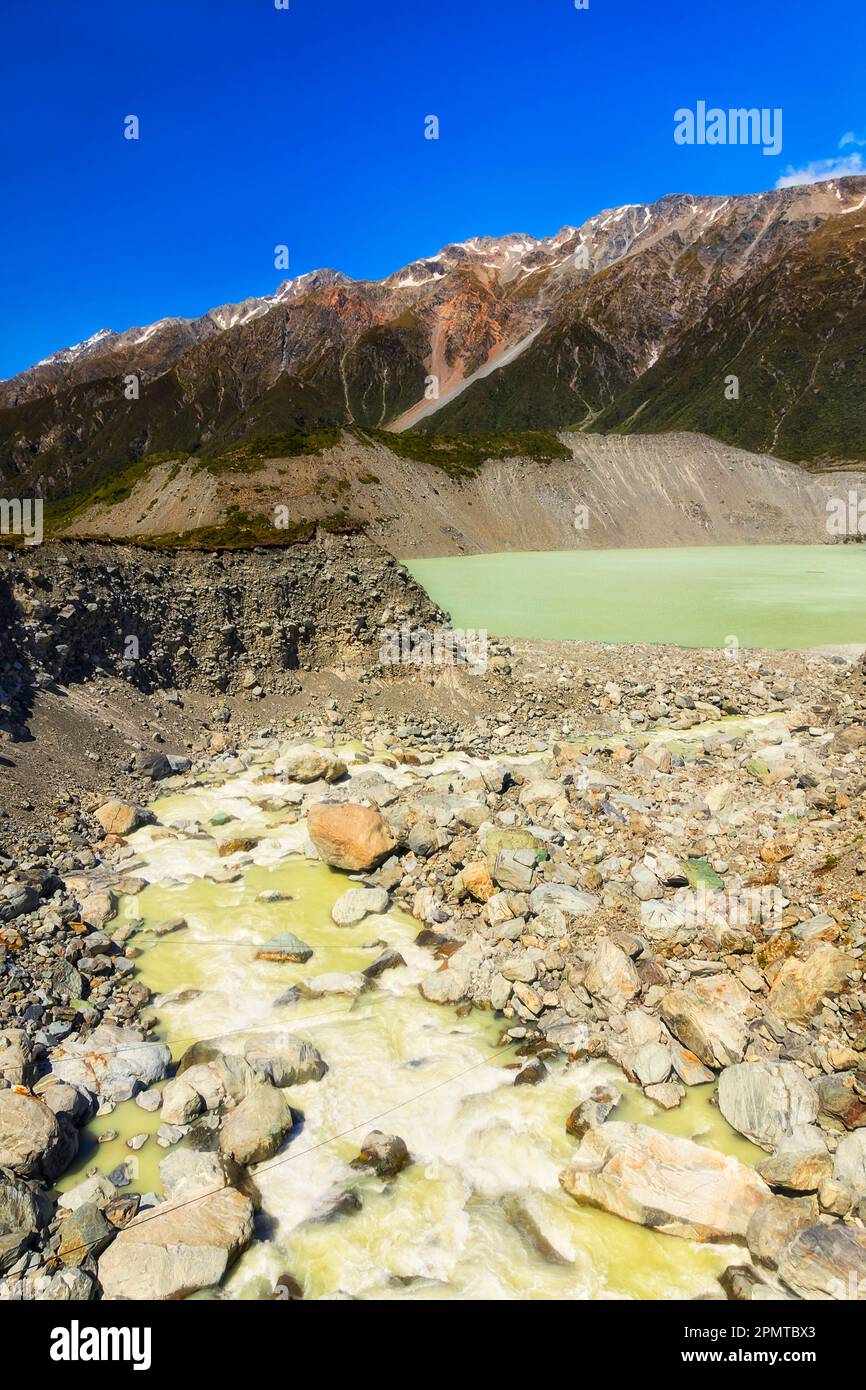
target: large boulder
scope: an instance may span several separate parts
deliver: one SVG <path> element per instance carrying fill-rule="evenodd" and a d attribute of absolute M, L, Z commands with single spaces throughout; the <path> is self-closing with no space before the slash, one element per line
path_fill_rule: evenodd
<path fill-rule="evenodd" d="M 731 975 L 724 974 L 698 980 L 681 991 L 670 990 L 661 1003 L 662 1018 L 671 1032 L 686 1049 L 693 1053 L 708 1067 L 719 1069 L 742 1060 L 748 1039 L 747 1019 L 755 1010 L 747 990 Z"/>
<path fill-rule="evenodd" d="M 810 1125 L 817 1119 L 819 1105 L 818 1093 L 795 1064 L 790 1062 L 760 1060 L 741 1063 L 725 1068 L 719 1077 L 718 1102 L 721 1113 L 732 1127 L 766 1150 L 772 1150 L 799 1126 Z"/>
<path fill-rule="evenodd" d="M 814 1196 L 791 1197 L 774 1195 L 771 1199 L 759 1206 L 750 1219 L 746 1233 L 746 1243 L 753 1257 L 772 1268 L 776 1268 L 786 1248 L 797 1233 L 817 1224 L 819 1216 L 818 1202 Z"/>
<path fill-rule="evenodd" d="M 219 1139 L 220 1151 L 240 1164 L 248 1165 L 260 1162 L 274 1156 L 293 1125 L 292 1111 L 281 1090 L 266 1083 L 255 1087 L 237 1107 L 224 1118 Z"/>
<path fill-rule="evenodd" d="M 245 1043 L 245 1058 L 256 1074 L 265 1077 L 274 1087 L 283 1088 L 321 1080 L 328 1070 L 328 1066 L 315 1046 L 310 1042 L 293 1034 L 276 1032 L 265 1035 L 258 1035 Z"/>
<path fill-rule="evenodd" d="M 817 1191 L 821 1183 L 833 1173 L 833 1160 L 822 1132 L 814 1125 L 797 1126 L 793 1133 L 782 1138 L 774 1152 L 756 1165 L 756 1170 L 769 1185 L 789 1192 L 808 1193 Z"/>
<path fill-rule="evenodd" d="M 371 870 L 382 863 L 396 849 L 396 842 L 386 822 L 378 811 L 353 803 L 319 802 L 309 808 L 307 819 L 308 833 L 320 857 L 327 863 L 335 867 L 351 871 Z"/>
<path fill-rule="evenodd" d="M 853 1229 L 838 1223 L 830 1226 L 817 1225 L 797 1233 L 782 1253 L 778 1263 L 778 1272 L 784 1283 L 803 1299 L 866 1301 L 866 1231 Z"/>
<path fill-rule="evenodd" d="M 192 1045 L 183 1055 L 177 1067 L 178 1076 L 199 1095 L 207 1111 L 216 1111 L 223 1107 L 237 1105 L 258 1083 L 258 1079 L 250 1064 L 245 1057 L 231 1053 L 224 1053 L 209 1043 L 198 1043 Z"/>
<path fill-rule="evenodd" d="M 608 938 L 601 938 L 589 963 L 584 982 L 587 991 L 615 1011 L 621 1012 L 640 991 L 640 981 L 636 967 L 630 957 Z"/>
<path fill-rule="evenodd" d="M 833 1175 L 836 1180 L 842 1182 L 851 1192 L 856 1200 L 866 1198 L 866 1130 L 860 1129 L 839 1139 L 834 1159 Z"/>
<path fill-rule="evenodd" d="M 324 781 L 331 784 L 346 776 L 347 770 L 345 762 L 329 749 L 321 749 L 308 744 L 284 748 L 275 763 L 275 770 L 283 774 L 291 781 L 307 784 L 317 781 Z"/>
<path fill-rule="evenodd" d="M 784 1021 L 805 1024 L 812 1019 L 824 997 L 841 991 L 856 963 L 851 957 L 837 947 L 825 942 L 819 944 L 805 959 L 793 956 L 784 962 L 773 979 L 768 998 L 768 1008 Z"/>
<path fill-rule="evenodd" d="M 162 1109 L 161 1116 L 163 1123 L 174 1125 L 183 1125 L 188 1124 L 198 1117 L 205 1108 L 205 1104 L 199 1092 L 183 1077 L 175 1077 L 168 1081 L 162 1092 Z"/>
<path fill-rule="evenodd" d="M 712 1241 L 744 1236 L 751 1216 L 771 1194 L 765 1183 L 747 1165 L 687 1139 L 676 1138 L 640 1124 L 611 1121 L 585 1132 L 575 1161 L 559 1175 L 561 1185 L 578 1203 L 598 1208 L 659 1231 L 691 1240 Z"/>
<path fill-rule="evenodd" d="M 228 1185 L 192 1198 L 188 1193 L 141 1214 L 121 1231 L 99 1260 L 99 1278 L 105 1298 L 133 1300 L 181 1299 L 199 1290 L 219 1284 L 229 1267 L 249 1244 L 253 1233 L 254 1211 L 250 1198 Z"/>
<path fill-rule="evenodd" d="M 127 836 L 143 825 L 154 822 L 153 814 L 134 804 L 118 800 L 111 800 L 95 811 L 94 816 L 107 835 Z"/>
<path fill-rule="evenodd" d="M 171 1065 L 171 1052 L 164 1043 L 145 1041 L 136 1031 L 104 1022 L 86 1038 L 70 1037 L 50 1053 L 51 1070 L 56 1077 L 68 1083 L 97 1093 L 103 1102 L 114 1104 L 130 1099 L 140 1090 L 146 1089 L 167 1075 Z"/>
<path fill-rule="evenodd" d="M 72 1124 L 56 1115 L 44 1102 L 32 1095 L 17 1090 L 7 1089 L 0 1092 L 0 1164 L 19 1177 L 42 1177 L 52 1182 L 69 1164 L 77 1151 L 78 1135 Z"/>

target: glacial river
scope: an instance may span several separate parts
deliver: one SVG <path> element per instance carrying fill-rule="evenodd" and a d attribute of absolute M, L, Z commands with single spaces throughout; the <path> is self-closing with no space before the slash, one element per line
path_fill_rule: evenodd
<path fill-rule="evenodd" d="M 314 1041 L 330 1067 L 324 1079 L 286 1092 L 302 1119 L 279 1154 L 257 1170 L 265 1205 L 257 1223 L 257 1239 L 228 1276 L 225 1293 L 232 1298 L 267 1298 L 287 1270 L 311 1297 L 351 1296 L 370 1299 L 689 1298 L 717 1288 L 717 1274 L 744 1254 L 734 1247 L 705 1246 L 662 1235 L 600 1212 L 579 1208 L 559 1187 L 558 1174 L 574 1155 L 578 1142 L 566 1133 L 565 1118 L 601 1079 L 613 1081 L 624 1093 L 614 1118 L 638 1119 L 753 1162 L 761 1153 L 732 1131 L 709 1101 L 710 1086 L 692 1089 L 680 1109 L 662 1113 L 607 1062 L 549 1063 L 550 1075 L 541 1085 L 513 1087 L 517 1055 L 501 1047 L 503 1020 L 486 1011 L 460 1012 L 424 1001 L 416 985 L 437 963 L 413 941 L 420 924 L 398 911 L 368 918 L 352 929 L 334 926 L 329 909 L 347 886 L 347 877 L 305 857 L 306 831 L 287 804 L 277 808 L 284 785 L 262 780 L 263 765 L 162 798 L 153 805 L 161 823 L 132 835 L 134 872 L 149 880 L 144 892 L 121 903 L 121 917 L 137 922 L 138 976 L 155 991 L 160 1031 L 178 1058 L 192 1041 L 219 1037 L 227 1050 L 242 1051 L 244 1038 L 284 1028 Z M 160 1118 L 129 1102 L 91 1124 L 75 1168 L 60 1185 L 68 1188 L 93 1164 L 106 1173 L 131 1155 L 124 1140 L 148 1131 L 132 1189 L 160 1191 L 159 1160 L 166 1155 L 154 1137 Z M 385 944 L 398 948 L 407 964 L 382 975 L 376 988 L 353 1002 L 344 996 L 275 1007 L 276 996 L 306 975 L 365 968 Z M 348 1167 L 371 1128 L 403 1136 L 415 1162 L 389 1184 Z M 297 933 L 315 952 L 306 966 L 256 961 L 256 949 L 286 929 Z M 362 1209 L 326 1222 L 312 1219 L 330 1195 L 353 1186 Z M 244 834 L 261 836 L 253 852 L 219 858 L 217 839 Z M 175 917 L 187 920 L 187 929 L 159 937 L 153 928 Z M 273 888 L 291 901 L 262 902 L 257 895 Z M 413 773 L 384 767 L 385 775 L 402 780 Z M 219 812 L 233 818 L 215 829 L 210 820 Z M 215 882 L 227 869 L 239 875 L 234 882 Z M 97 1135 L 117 1130 L 117 1138 L 98 1145 Z"/>
<path fill-rule="evenodd" d="M 741 647 L 793 649 L 840 644 L 866 644 L 866 544 L 804 546 L 800 545 L 503 553 L 405 561 L 406 565 L 437 603 L 450 612 L 455 628 L 486 630 L 500 637 L 584 640 L 615 643 L 666 643 L 691 647 L 725 647 L 735 639 Z"/>

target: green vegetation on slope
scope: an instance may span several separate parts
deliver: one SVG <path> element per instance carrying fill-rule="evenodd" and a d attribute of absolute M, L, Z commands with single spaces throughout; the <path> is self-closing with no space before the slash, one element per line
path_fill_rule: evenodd
<path fill-rule="evenodd" d="M 441 436 L 414 432 L 394 433 L 376 430 L 353 431 L 361 442 L 366 438 L 379 443 L 403 459 L 430 464 L 439 468 L 455 479 L 470 477 L 477 473 L 486 461 L 524 457 L 540 462 L 572 458 L 571 452 L 554 434 L 538 431 L 458 434 Z"/>

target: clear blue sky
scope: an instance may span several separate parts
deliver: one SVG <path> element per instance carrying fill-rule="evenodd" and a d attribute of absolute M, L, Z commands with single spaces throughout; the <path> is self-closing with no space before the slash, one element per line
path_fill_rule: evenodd
<path fill-rule="evenodd" d="M 782 174 L 828 160 L 855 169 L 866 154 L 846 133 L 866 142 L 866 4 L 859 0 L 595 0 L 582 12 L 569 0 L 291 0 L 288 12 L 259 0 L 5 0 L 0 48 L 0 266 L 0 378 L 104 326 L 121 329 L 172 314 L 192 316 L 220 303 L 271 291 L 283 276 L 273 268 L 273 246 L 290 246 L 290 275 L 328 264 L 357 277 L 378 277 L 455 239 L 519 230 L 542 236 L 618 203 L 650 201 L 667 192 L 726 193 L 772 188 Z M 681 147 L 672 138 L 674 110 L 703 99 L 716 106 L 782 107 L 785 141 L 779 158 L 764 157 L 760 148 Z M 423 120 L 432 113 L 441 119 L 439 142 L 423 139 Z M 123 139 L 123 118 L 140 117 L 140 141 Z"/>

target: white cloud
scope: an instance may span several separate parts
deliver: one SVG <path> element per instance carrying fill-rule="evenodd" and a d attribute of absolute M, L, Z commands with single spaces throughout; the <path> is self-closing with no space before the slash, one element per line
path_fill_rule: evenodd
<path fill-rule="evenodd" d="M 866 173 L 866 167 L 860 154 L 855 152 L 849 155 L 828 159 L 811 161 L 800 169 L 794 169 L 791 165 L 776 183 L 776 188 L 783 188 L 847 177 Z"/>
<path fill-rule="evenodd" d="M 866 146 L 866 135 L 862 138 L 858 137 L 853 131 L 848 131 L 840 140 L 838 148 L 843 149 L 848 145 L 855 145 L 861 147 Z"/>

